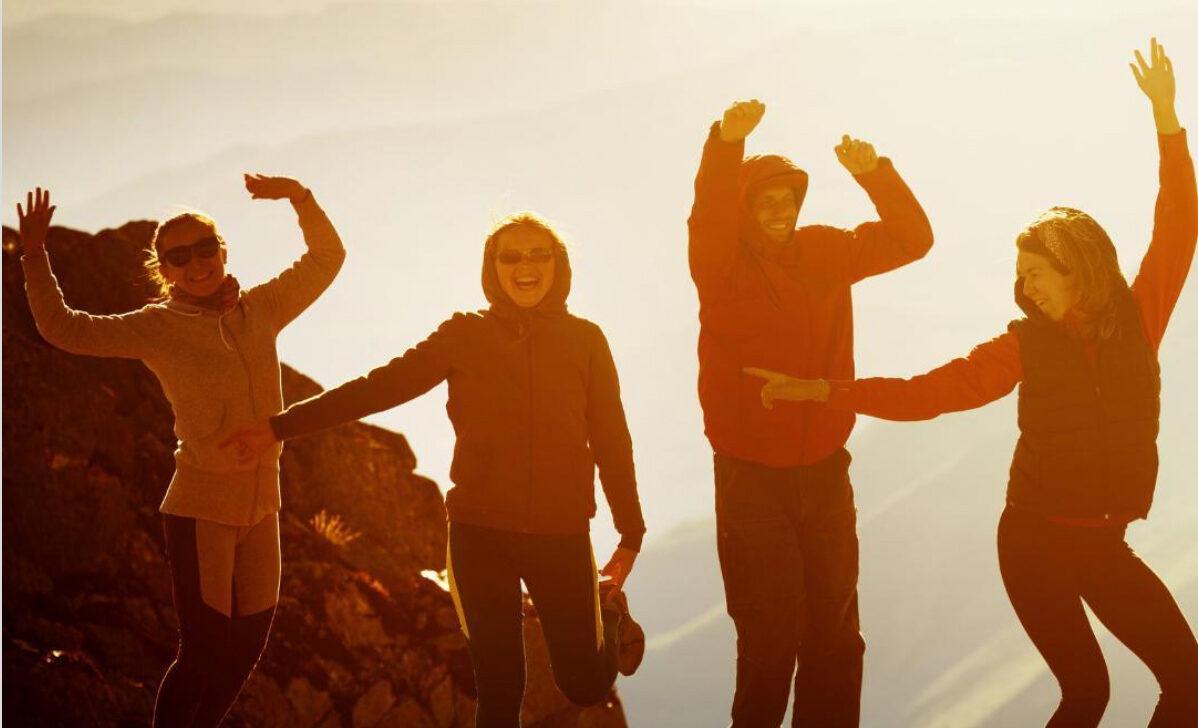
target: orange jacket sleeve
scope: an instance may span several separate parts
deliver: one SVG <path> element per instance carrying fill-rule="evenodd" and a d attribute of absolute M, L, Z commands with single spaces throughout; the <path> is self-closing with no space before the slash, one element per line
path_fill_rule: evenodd
<path fill-rule="evenodd" d="M 727 277 L 732 270 L 740 250 L 739 233 L 740 205 L 739 171 L 744 154 L 744 142 L 728 143 L 719 138 L 719 121 L 712 126 L 704 146 L 700 165 L 695 181 L 695 197 L 688 222 L 689 240 L 689 262 L 691 273 L 701 299 L 717 294 L 727 286 Z"/>
<path fill-rule="evenodd" d="M 1008 332 L 974 348 L 966 358 L 959 358 L 926 373 L 909 379 L 887 378 L 830 381 L 830 391 L 827 406 L 885 419 L 903 421 L 931 419 L 941 414 L 977 408 L 1009 394 L 1022 378 L 1018 338 L 1012 333 Z"/>
<path fill-rule="evenodd" d="M 1196 192 L 1194 166 L 1187 147 L 1186 131 L 1158 136 L 1160 155 L 1160 186 L 1156 203 L 1151 243 L 1141 263 L 1139 272 L 1131 287 L 1138 303 L 1146 335 L 1154 348 L 1158 348 L 1191 266 L 1198 234 L 1198 196 Z"/>
<path fill-rule="evenodd" d="M 933 233 L 928 219 L 917 199 L 899 175 L 888 158 L 880 158 L 876 170 L 854 177 L 873 201 L 880 219 L 857 226 L 848 238 L 844 250 L 851 282 L 892 270 L 923 257 L 932 247 Z"/>

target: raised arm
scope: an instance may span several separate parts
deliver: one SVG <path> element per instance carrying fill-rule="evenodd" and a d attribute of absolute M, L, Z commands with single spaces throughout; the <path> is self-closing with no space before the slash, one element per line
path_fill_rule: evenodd
<path fill-rule="evenodd" d="M 142 358 L 153 338 L 148 331 L 148 318 L 142 310 L 119 315 L 93 315 L 68 307 L 51 269 L 45 245 L 50 223 L 55 207 L 51 205 L 49 191 L 39 188 L 34 192 L 28 193 L 25 208 L 18 203 L 17 208 L 23 253 L 21 261 L 25 277 L 26 292 L 30 308 L 39 332 L 48 343 L 71 353 L 107 357 Z"/>
<path fill-rule="evenodd" d="M 317 299 L 329 286 L 340 269 L 345 257 L 345 250 L 334 227 L 314 198 L 311 191 L 294 179 L 245 174 L 245 185 L 253 199 L 288 199 L 296 212 L 307 250 L 292 266 L 273 279 L 246 292 L 246 299 L 251 306 L 263 306 L 269 311 L 276 330 L 280 330 L 293 320 Z"/>
<path fill-rule="evenodd" d="M 1009 394 L 1022 378 L 1018 338 L 1009 332 L 974 348 L 967 357 L 957 359 L 921 375 L 907 379 L 895 378 L 873 378 L 833 381 L 796 379 L 779 373 L 757 368 L 746 368 L 745 372 L 765 379 L 761 394 L 763 406 L 771 409 L 775 401 L 825 401 L 828 407 L 890 420 L 907 421 L 931 419 L 941 414 L 978 408 Z"/>
<path fill-rule="evenodd" d="M 1171 61 L 1153 37 L 1150 49 L 1150 60 L 1146 62 L 1139 51 L 1135 52 L 1136 63 L 1130 65 L 1137 84 L 1151 102 L 1160 153 L 1159 190 L 1156 202 L 1152 238 L 1132 287 L 1139 306 L 1146 333 L 1154 347 L 1158 347 L 1189 272 L 1198 238 L 1198 203 L 1193 162 L 1188 149 L 1186 133 L 1181 127 L 1174 107 L 1175 83 Z"/>
<path fill-rule="evenodd" d="M 726 109 L 722 119 L 712 125 L 704 146 L 699 170 L 695 180 L 695 197 L 688 223 L 689 239 L 689 261 L 691 274 L 701 297 L 720 292 L 738 255 L 740 208 L 739 170 L 744 154 L 744 140 L 760 121 L 765 111 L 765 105 L 756 100 L 736 102 Z"/>
<path fill-rule="evenodd" d="M 851 231 L 843 248 L 849 277 L 852 282 L 900 267 L 924 256 L 931 248 L 933 241 L 931 226 L 920 204 L 887 158 L 879 158 L 871 144 L 843 135 L 841 144 L 835 147 L 837 158 L 868 194 L 878 213 L 880 220 L 861 224 Z"/>

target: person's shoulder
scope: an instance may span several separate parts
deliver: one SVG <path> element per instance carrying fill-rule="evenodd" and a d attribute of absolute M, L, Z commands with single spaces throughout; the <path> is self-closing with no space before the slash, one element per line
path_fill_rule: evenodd
<path fill-rule="evenodd" d="M 183 315 L 178 311 L 174 310 L 169 306 L 167 300 L 149 302 L 138 308 L 121 315 L 127 318 L 136 318 L 140 320 L 151 321 L 172 321 Z"/>
<path fill-rule="evenodd" d="M 586 338 L 592 345 L 606 347 L 607 345 L 607 338 L 600 325 L 589 319 L 572 314 L 567 314 L 563 320 L 569 328 L 580 336 Z"/>
<path fill-rule="evenodd" d="M 851 235 L 850 231 L 830 225 L 820 224 L 803 225 L 795 230 L 795 241 L 800 243 L 811 242 L 840 241 Z"/>
<path fill-rule="evenodd" d="M 471 330 L 487 324 L 491 317 L 488 311 L 484 310 L 476 311 L 456 311 L 438 326 L 438 332 L 453 333 Z"/>

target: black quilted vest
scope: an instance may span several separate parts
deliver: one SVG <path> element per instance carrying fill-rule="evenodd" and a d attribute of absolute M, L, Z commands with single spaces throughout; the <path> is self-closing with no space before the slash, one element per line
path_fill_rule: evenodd
<path fill-rule="evenodd" d="M 1026 318 L 1011 322 L 1009 330 L 1019 337 L 1023 376 L 1018 393 L 1018 420 L 1020 435 L 1011 465 L 1007 502 L 1051 517 L 1100 518 L 1117 515 L 1145 518 L 1151 505 L 1158 468 L 1156 441 L 1159 428 L 1160 378 L 1157 356 L 1145 337 L 1134 300 L 1128 297 L 1120 312 L 1120 333 L 1098 344 L 1096 365 L 1090 365 L 1083 341 L 1034 310 Z"/>

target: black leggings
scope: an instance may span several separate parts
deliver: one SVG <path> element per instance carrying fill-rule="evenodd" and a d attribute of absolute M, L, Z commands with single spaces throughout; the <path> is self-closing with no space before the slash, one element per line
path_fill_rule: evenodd
<path fill-rule="evenodd" d="M 180 626 L 180 645 L 176 659 L 168 668 L 159 686 L 153 717 L 153 728 L 212 728 L 220 724 L 258 660 L 265 646 L 275 610 L 274 606 L 244 616 L 238 615 L 235 600 L 231 617 L 205 603 L 201 587 L 201 556 L 197 547 L 197 519 L 164 515 L 167 558 L 171 568 L 174 600 Z"/>
<path fill-rule="evenodd" d="M 1198 643 L 1178 606 L 1161 579 L 1126 545 L 1125 526 L 1077 527 L 1057 524 L 1008 506 L 998 526 L 998 555 L 1003 581 L 1018 618 L 1061 686 L 1062 699 L 1047 728 L 1098 727 L 1109 698 L 1110 688 L 1106 664 L 1083 607 L 1084 600 L 1101 622 L 1150 668 L 1162 690 L 1149 728 L 1198 727 Z"/>
<path fill-rule="evenodd" d="M 525 534 L 454 523 L 449 528 L 449 569 L 451 588 L 467 640 L 474 668 L 478 695 L 476 721 L 477 728 L 518 728 L 525 681 L 522 581 L 526 584 L 542 625 L 557 686 L 572 703 L 585 706 L 599 703 L 608 696 L 617 674 L 619 612 L 599 607 L 596 571 L 588 534 L 551 535 Z"/>

